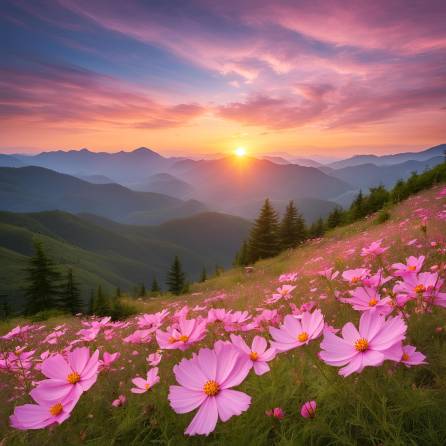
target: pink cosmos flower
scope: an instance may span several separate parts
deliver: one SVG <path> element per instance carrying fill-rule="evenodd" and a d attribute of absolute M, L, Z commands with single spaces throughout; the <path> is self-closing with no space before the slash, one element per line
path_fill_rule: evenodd
<path fill-rule="evenodd" d="M 154 352 L 156 353 L 149 354 L 146 358 L 149 364 L 149 365 L 153 367 L 158 365 L 161 362 L 162 356 L 159 352 Z"/>
<path fill-rule="evenodd" d="M 206 334 L 206 330 L 207 320 L 202 320 L 198 319 L 180 319 L 178 323 L 175 327 L 171 327 L 167 332 L 160 330 L 156 330 L 156 338 L 160 348 L 163 349 L 176 349 L 185 350 L 195 343 L 203 339 Z"/>
<path fill-rule="evenodd" d="M 10 417 L 10 423 L 12 427 L 20 430 L 39 429 L 55 424 L 61 424 L 67 419 L 68 419 L 80 396 L 75 392 L 71 398 L 65 398 L 60 401 L 49 402 L 44 400 L 38 400 L 34 394 L 33 398 L 37 404 L 26 404 L 15 408 L 14 412 Z"/>
<path fill-rule="evenodd" d="M 340 367 L 346 366 L 340 369 L 339 374 L 345 377 L 355 372 L 359 373 L 367 366 L 379 366 L 386 360 L 400 361 L 403 353 L 402 344 L 407 328 L 401 316 L 391 317 L 386 320 L 385 316 L 375 312 L 366 311 L 362 313 L 359 324 L 359 332 L 350 321 L 342 327 L 342 338 L 328 331 L 324 331 L 324 338 L 320 345 L 322 350 L 319 354 L 320 358 L 329 365 Z"/>
<path fill-rule="evenodd" d="M 398 276 L 403 276 L 407 274 L 411 274 L 418 273 L 421 271 L 423 264 L 425 260 L 425 256 L 413 257 L 415 256 L 411 256 L 406 259 L 406 264 L 400 263 L 396 263 L 391 266 L 395 270 L 394 274 Z"/>
<path fill-rule="evenodd" d="M 367 247 L 362 248 L 361 252 L 361 256 L 364 257 L 368 256 L 369 257 L 376 257 L 384 253 L 384 252 L 388 250 L 388 247 L 385 247 L 385 248 L 381 246 L 382 240 L 378 240 L 373 242 Z"/>
<path fill-rule="evenodd" d="M 139 328 L 147 328 L 153 331 L 160 327 L 165 319 L 170 312 L 166 309 L 161 311 L 154 314 L 143 314 L 137 318 L 137 321 Z"/>
<path fill-rule="evenodd" d="M 194 354 L 191 359 L 184 359 L 174 367 L 174 374 L 179 385 L 170 386 L 168 398 L 172 407 L 176 413 L 187 413 L 199 407 L 198 411 L 186 430 L 185 434 L 192 435 L 200 434 L 207 435 L 215 429 L 218 418 L 225 422 L 235 415 L 239 415 L 248 409 L 251 401 L 250 397 L 244 393 L 230 389 L 240 384 L 246 377 L 251 367 L 247 357 L 231 344 L 221 342 L 217 342 L 213 350 L 205 348 L 199 350 L 198 354 Z"/>
<path fill-rule="evenodd" d="M 103 355 L 103 359 L 101 363 L 101 368 L 103 369 L 110 368 L 110 367 L 115 361 L 119 359 L 120 355 L 120 352 L 116 352 L 112 354 L 108 353 L 109 352 L 104 352 Z"/>
<path fill-rule="evenodd" d="M 154 367 L 148 371 L 145 379 L 138 377 L 132 379 L 133 384 L 137 387 L 131 388 L 131 392 L 139 394 L 147 392 L 149 390 L 156 384 L 160 381 L 160 377 L 158 375 L 158 368 Z"/>
<path fill-rule="evenodd" d="M 113 407 L 120 407 L 124 405 L 126 403 L 127 399 L 125 396 L 125 395 L 120 394 L 122 395 L 117 396 L 119 397 L 113 401 L 112 404 Z"/>
<path fill-rule="evenodd" d="M 279 407 L 277 407 L 266 411 L 265 413 L 267 416 L 275 418 L 280 420 L 284 418 L 285 415 L 283 410 Z"/>
<path fill-rule="evenodd" d="M 397 294 L 408 295 L 408 300 L 416 298 L 418 296 L 422 296 L 425 302 L 435 305 L 446 307 L 446 293 L 440 291 L 441 287 L 443 286 L 444 280 L 440 278 L 437 272 L 436 273 L 424 272 L 424 273 L 405 275 L 403 277 L 403 281 L 398 282 L 394 287 L 393 291 Z"/>
<path fill-rule="evenodd" d="M 316 401 L 312 400 L 313 401 L 308 401 L 303 404 L 300 412 L 302 417 L 307 418 L 314 418 L 317 406 L 317 405 Z"/>
<path fill-rule="evenodd" d="M 81 394 L 85 391 L 89 390 L 97 380 L 99 363 L 99 352 L 97 349 L 90 358 L 90 350 L 87 347 L 77 348 L 68 353 L 67 360 L 60 354 L 53 355 L 45 360 L 42 364 L 41 371 L 48 379 L 38 382 L 36 387 L 30 392 L 33 399 L 40 402 L 45 401 L 53 404 L 65 400 L 78 400 Z"/>
<path fill-rule="evenodd" d="M 278 288 L 277 287 L 276 293 L 273 294 L 271 298 L 267 299 L 265 302 L 269 304 L 270 304 L 274 303 L 283 298 L 287 300 L 292 298 L 291 294 L 297 286 L 293 285 L 284 285 Z"/>
<path fill-rule="evenodd" d="M 133 344 L 146 343 L 150 341 L 151 340 L 151 336 L 152 330 L 148 329 L 144 330 L 136 330 L 131 334 L 123 339 L 124 342 Z"/>
<path fill-rule="evenodd" d="M 296 317 L 289 315 L 285 316 L 284 322 L 279 329 L 274 327 L 270 327 L 269 331 L 274 340 L 270 345 L 278 351 L 283 352 L 307 344 L 312 340 L 320 336 L 324 326 L 324 319 L 320 310 L 316 309 L 313 313 L 307 312 L 303 313 L 301 320 L 296 319 Z"/>
<path fill-rule="evenodd" d="M 342 277 L 343 279 L 351 284 L 358 284 L 362 282 L 369 274 L 371 270 L 364 268 L 359 268 L 355 269 L 347 270 L 342 273 Z"/>
<path fill-rule="evenodd" d="M 408 345 L 404 345 L 406 346 L 403 346 L 403 353 L 401 358 L 401 362 L 407 367 L 410 367 L 414 365 L 427 364 L 426 360 L 425 362 L 426 356 L 420 352 L 417 352 L 415 346 Z"/>
<path fill-rule="evenodd" d="M 246 311 L 235 311 L 234 313 L 228 314 L 224 322 L 224 327 L 225 331 L 230 332 L 239 330 L 248 331 L 245 329 L 247 322 L 251 319 L 251 315 Z M 249 325 L 248 328 L 249 330 Z"/>
<path fill-rule="evenodd" d="M 319 275 L 322 277 L 326 278 L 328 280 L 333 280 L 337 278 L 339 274 L 339 271 L 334 271 L 333 273 L 333 269 L 331 266 L 330 268 L 323 270 L 319 271 L 318 274 Z"/>
<path fill-rule="evenodd" d="M 393 311 L 392 302 L 391 298 L 387 297 L 382 299 L 378 292 L 375 288 L 365 287 L 359 287 L 349 292 L 353 296 L 349 298 L 341 298 L 340 301 L 352 305 L 353 309 L 360 311 L 377 311 L 380 313 L 387 315 Z"/>
<path fill-rule="evenodd" d="M 255 336 L 250 349 L 241 336 L 231 334 L 230 338 L 232 342 L 242 353 L 246 355 L 257 375 L 262 375 L 270 370 L 270 368 L 267 363 L 275 358 L 277 352 L 272 348 L 267 349 L 267 341 L 262 336 Z"/>
<path fill-rule="evenodd" d="M 223 308 L 211 308 L 208 312 L 208 314 L 207 319 L 208 323 L 223 322 L 225 321 L 227 317 L 231 314 L 231 311 L 229 311 Z"/>
<path fill-rule="evenodd" d="M 289 282 L 294 282 L 297 280 L 298 274 L 296 273 L 286 273 L 288 274 L 283 274 L 279 276 L 279 279 L 278 279 L 280 283 Z"/>

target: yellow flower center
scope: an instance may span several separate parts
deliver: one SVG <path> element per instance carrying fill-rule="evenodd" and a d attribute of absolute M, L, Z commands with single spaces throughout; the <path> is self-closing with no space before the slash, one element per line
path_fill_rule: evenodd
<path fill-rule="evenodd" d="M 407 267 L 408 271 L 416 271 L 416 266 L 411 266 L 413 265 Z"/>
<path fill-rule="evenodd" d="M 171 345 L 172 344 L 178 341 L 175 337 L 170 337 L 168 341 Z"/>
<path fill-rule="evenodd" d="M 81 380 L 81 376 L 76 372 L 71 372 L 67 377 L 67 379 L 68 383 L 72 384 L 76 384 L 77 383 Z"/>
<path fill-rule="evenodd" d="M 297 336 L 297 340 L 300 342 L 306 342 L 309 338 L 309 336 L 307 332 L 303 332 L 301 333 Z"/>
<path fill-rule="evenodd" d="M 360 339 L 356 341 L 354 346 L 357 351 L 360 352 L 365 352 L 367 349 L 368 351 L 369 345 L 368 340 L 364 338 L 360 338 Z"/>
<path fill-rule="evenodd" d="M 354 277 L 351 279 L 351 283 L 353 283 L 353 284 L 361 281 L 360 277 Z"/>
<path fill-rule="evenodd" d="M 260 355 L 256 352 L 252 351 L 250 354 L 250 359 L 253 361 L 257 361 L 259 356 Z"/>
<path fill-rule="evenodd" d="M 145 384 L 145 389 L 148 390 L 150 390 L 150 384 L 148 383 Z"/>
<path fill-rule="evenodd" d="M 220 386 L 219 385 L 216 381 L 212 380 L 208 380 L 203 387 L 203 390 L 206 395 L 210 396 L 214 396 L 218 394 L 220 390 Z"/>
<path fill-rule="evenodd" d="M 408 354 L 407 353 L 403 353 L 402 357 L 402 361 L 408 361 L 410 358 Z"/>
<path fill-rule="evenodd" d="M 422 293 L 426 291 L 426 287 L 422 284 L 418 284 L 414 289 L 415 292 L 418 293 Z"/>
<path fill-rule="evenodd" d="M 376 298 L 372 298 L 369 302 L 369 306 L 373 307 L 377 305 L 378 302 Z"/>
<path fill-rule="evenodd" d="M 189 337 L 185 335 L 181 335 L 183 336 L 180 336 L 178 340 L 182 342 L 187 342 L 189 338 Z"/>
<path fill-rule="evenodd" d="M 60 402 L 50 407 L 49 411 L 52 416 L 57 416 L 63 411 L 63 407 L 61 403 Z"/>

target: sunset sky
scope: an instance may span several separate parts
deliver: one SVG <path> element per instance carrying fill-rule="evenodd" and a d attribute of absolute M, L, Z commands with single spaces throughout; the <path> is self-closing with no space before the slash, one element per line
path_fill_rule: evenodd
<path fill-rule="evenodd" d="M 288 152 L 298 156 L 323 155 L 342 156 L 357 153 L 380 153 L 423 149 L 446 141 L 446 1 L 295 1 L 252 0 L 198 1 L 77 0 L 29 1 L 1 1 L 0 12 L 0 152 L 8 153 L 81 148 L 114 151 L 146 146 L 165 154 L 196 154 L 232 151 L 242 145 L 249 153 Z"/>

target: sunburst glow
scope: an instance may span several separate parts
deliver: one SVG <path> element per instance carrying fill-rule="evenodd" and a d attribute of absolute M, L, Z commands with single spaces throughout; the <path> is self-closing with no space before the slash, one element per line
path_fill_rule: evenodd
<path fill-rule="evenodd" d="M 241 157 L 247 156 L 246 155 L 246 149 L 243 147 L 237 147 L 234 152 L 236 156 Z"/>

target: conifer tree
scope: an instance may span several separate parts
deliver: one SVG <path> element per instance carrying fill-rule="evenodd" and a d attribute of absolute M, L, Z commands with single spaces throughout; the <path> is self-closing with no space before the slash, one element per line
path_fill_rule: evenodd
<path fill-rule="evenodd" d="M 141 297 L 145 297 L 146 295 L 146 290 L 145 285 L 143 282 L 141 285 L 140 291 L 140 295 Z"/>
<path fill-rule="evenodd" d="M 355 199 L 351 205 L 350 210 L 351 217 L 352 221 L 355 221 L 365 216 L 364 199 L 364 197 L 362 193 L 362 189 L 360 191 Z"/>
<path fill-rule="evenodd" d="M 309 232 L 311 237 L 314 238 L 320 237 L 324 234 L 325 230 L 325 227 L 324 222 L 322 218 L 319 218 L 318 220 L 311 225 L 310 230 Z"/>
<path fill-rule="evenodd" d="M 290 201 L 287 207 L 280 226 L 280 240 L 282 249 L 287 249 L 294 248 L 303 242 L 306 237 L 306 231 L 305 222 L 302 216 L 298 211 L 293 201 Z"/>
<path fill-rule="evenodd" d="M 93 313 L 96 315 L 101 316 L 105 316 L 110 315 L 111 309 L 110 303 L 108 298 L 107 297 L 103 292 L 101 284 L 100 286 L 99 284 L 94 302 Z"/>
<path fill-rule="evenodd" d="M 335 207 L 330 213 L 328 216 L 327 221 L 327 228 L 332 229 L 340 225 L 342 221 L 342 212 L 340 208 L 339 207 Z"/>
<path fill-rule="evenodd" d="M 89 315 L 93 315 L 94 314 L 95 306 L 95 293 L 93 289 L 90 290 L 90 295 L 88 309 L 88 313 Z"/>
<path fill-rule="evenodd" d="M 205 282 L 207 279 L 207 274 L 206 269 L 207 268 L 203 267 L 201 275 L 200 280 L 201 283 Z"/>
<path fill-rule="evenodd" d="M 76 314 L 82 311 L 82 307 L 83 305 L 79 288 L 74 278 L 73 272 L 72 268 L 69 268 L 67 274 L 65 282 L 62 287 L 60 305 L 63 309 L 68 311 L 72 314 Z"/>
<path fill-rule="evenodd" d="M 167 279 L 166 283 L 169 291 L 173 294 L 178 295 L 182 293 L 184 289 L 185 285 L 185 275 L 182 269 L 181 263 L 178 257 L 179 256 L 175 256 L 174 260 L 168 272 Z"/>
<path fill-rule="evenodd" d="M 242 245 L 239 251 L 238 251 L 234 260 L 234 265 L 237 266 L 244 266 L 249 265 L 250 261 L 251 262 L 250 258 L 249 247 L 248 241 L 245 240 Z"/>
<path fill-rule="evenodd" d="M 151 293 L 159 293 L 161 290 L 156 277 L 154 277 L 152 281 L 151 288 Z"/>
<path fill-rule="evenodd" d="M 57 301 L 60 295 L 60 274 L 56 269 L 52 260 L 45 253 L 41 242 L 37 240 L 34 244 L 35 255 L 30 259 L 28 268 L 26 270 L 27 276 L 26 280 L 27 284 L 25 288 L 26 306 L 26 312 L 29 314 L 34 314 L 38 312 L 57 307 Z"/>
<path fill-rule="evenodd" d="M 249 241 L 250 262 L 254 262 L 258 260 L 274 256 L 278 254 L 280 250 L 279 227 L 277 214 L 271 205 L 269 199 L 266 199 L 261 209 L 259 217 L 257 218 L 251 231 Z"/>

